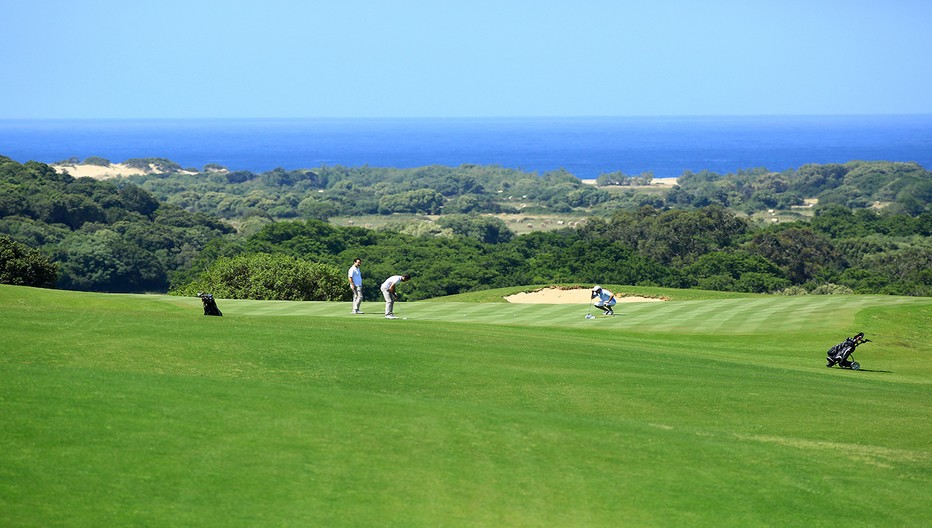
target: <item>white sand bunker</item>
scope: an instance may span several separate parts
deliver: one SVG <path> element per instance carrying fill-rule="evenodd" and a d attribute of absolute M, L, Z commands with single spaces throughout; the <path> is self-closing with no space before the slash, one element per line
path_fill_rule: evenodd
<path fill-rule="evenodd" d="M 550 287 L 531 292 L 523 292 L 505 297 L 508 302 L 513 303 L 567 304 L 581 304 L 590 302 L 591 298 L 591 290 L 587 288 L 579 288 L 565 289 L 557 287 Z M 640 296 L 626 295 L 622 292 L 615 292 L 617 303 L 634 302 L 661 302 L 666 299 L 661 298 L 652 298 Z"/>

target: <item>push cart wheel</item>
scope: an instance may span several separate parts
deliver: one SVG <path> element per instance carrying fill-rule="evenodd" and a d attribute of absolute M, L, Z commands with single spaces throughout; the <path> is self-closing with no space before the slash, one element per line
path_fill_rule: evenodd
<path fill-rule="evenodd" d="M 852 362 L 851 367 L 849 367 L 853 370 L 859 370 L 860 366 L 861 365 L 857 362 Z"/>

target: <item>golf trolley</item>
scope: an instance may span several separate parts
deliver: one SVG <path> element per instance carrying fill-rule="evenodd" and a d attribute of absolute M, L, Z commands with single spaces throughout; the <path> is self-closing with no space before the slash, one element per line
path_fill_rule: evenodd
<path fill-rule="evenodd" d="M 204 315 L 215 316 L 222 316 L 222 312 L 220 311 L 212 294 L 200 292 L 197 295 L 202 301 L 204 311 Z"/>
<path fill-rule="evenodd" d="M 864 338 L 864 333 L 862 332 L 848 338 L 842 342 L 834 346 L 827 351 L 826 365 L 829 369 L 837 364 L 841 368 L 855 370 L 860 370 L 860 364 L 854 360 L 852 355 L 856 347 L 871 340 Z"/>

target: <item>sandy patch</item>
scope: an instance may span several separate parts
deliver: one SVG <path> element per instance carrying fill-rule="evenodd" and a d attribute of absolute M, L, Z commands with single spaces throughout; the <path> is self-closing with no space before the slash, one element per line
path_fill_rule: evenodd
<path fill-rule="evenodd" d="M 95 179 L 102 180 L 120 177 L 125 177 L 153 173 L 160 174 L 166 171 L 159 170 L 151 164 L 148 171 L 118 163 L 105 166 L 85 164 L 61 165 L 50 165 L 59 173 L 68 172 L 68 174 L 75 178 L 88 177 Z M 177 171 L 186 174 L 196 174 L 195 172 L 187 171 Z"/>
<path fill-rule="evenodd" d="M 587 288 L 561 289 L 556 287 L 551 287 L 531 292 L 523 292 L 505 297 L 508 302 L 513 303 L 565 304 L 581 304 L 590 302 L 591 298 L 591 290 Z M 617 303 L 636 302 L 661 302 L 666 299 L 630 295 L 626 295 L 622 292 L 615 292 Z"/>
<path fill-rule="evenodd" d="M 655 178 L 651 180 L 651 185 L 654 185 L 668 187 L 672 187 L 678 183 L 678 177 L 672 177 L 670 178 Z"/>
<path fill-rule="evenodd" d="M 57 172 L 62 173 L 66 171 L 73 177 L 77 178 L 84 177 L 88 177 L 100 180 L 128 176 L 140 175 L 146 173 L 142 169 L 130 167 L 122 164 L 113 164 L 106 166 L 80 164 L 76 165 L 51 165 Z"/>

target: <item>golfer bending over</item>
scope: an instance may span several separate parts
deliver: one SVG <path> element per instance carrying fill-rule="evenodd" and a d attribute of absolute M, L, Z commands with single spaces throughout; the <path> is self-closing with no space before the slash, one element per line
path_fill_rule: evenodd
<path fill-rule="evenodd" d="M 591 299 L 598 299 L 593 305 L 605 312 L 604 315 L 613 315 L 612 307 L 617 303 L 613 292 L 602 288 L 603 287 L 597 285 L 592 288 Z"/>
<path fill-rule="evenodd" d="M 395 290 L 398 283 L 407 281 L 411 277 L 406 274 L 404 275 L 395 275 L 390 277 L 383 282 L 380 288 L 383 294 L 385 301 L 385 317 L 389 319 L 396 319 L 397 317 L 393 313 L 394 302 L 398 299 Z"/>

